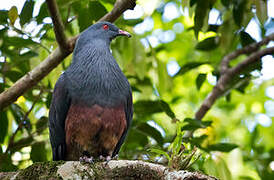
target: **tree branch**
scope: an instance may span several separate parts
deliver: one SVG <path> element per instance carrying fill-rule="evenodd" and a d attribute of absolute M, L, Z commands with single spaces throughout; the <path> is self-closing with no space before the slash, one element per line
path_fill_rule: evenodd
<path fill-rule="evenodd" d="M 224 74 L 229 68 L 229 62 L 239 56 L 243 54 L 248 54 L 253 52 L 257 50 L 263 45 L 267 44 L 272 40 L 274 40 L 274 33 L 273 33 L 268 36 L 267 36 L 261 41 L 257 43 L 253 43 L 249 45 L 244 47 L 244 48 L 239 49 L 227 55 L 222 59 L 220 68 L 221 74 Z"/>
<path fill-rule="evenodd" d="M 76 41 L 78 37 L 79 36 L 76 36 L 68 40 L 69 51 L 62 51 L 59 46 L 58 48 L 57 48 L 42 62 L 31 71 L 29 72 L 21 78 L 11 87 L 2 93 L 0 95 L 0 110 L 9 105 L 13 102 L 19 97 L 24 94 L 27 90 L 31 88 L 35 85 L 46 76 L 50 72 L 72 52 Z M 105 21 L 114 22 L 125 10 L 134 8 L 135 2 L 135 0 L 117 0 L 111 12 L 107 13 L 104 17 L 99 20 L 101 21 Z"/>
<path fill-rule="evenodd" d="M 203 174 L 199 172 L 192 172 L 184 170 L 176 171 L 172 169 L 166 167 L 162 165 L 145 162 L 137 160 L 133 161 L 125 160 L 112 160 L 108 162 L 101 162 L 93 164 L 84 164 L 77 161 L 70 161 L 64 162 L 60 161 L 50 162 L 45 162 L 35 163 L 25 169 L 19 170 L 16 172 L 0 173 L 0 179 L 32 179 L 36 177 L 43 177 L 46 179 L 112 179 L 138 179 L 142 180 L 151 179 L 157 179 L 161 180 L 170 179 L 177 180 L 181 179 L 188 180 L 217 180 L 217 178 Z"/>
<path fill-rule="evenodd" d="M 245 59 L 245 60 L 234 67 L 227 70 L 225 72 L 219 79 L 216 85 L 211 92 L 204 101 L 197 112 L 196 111 L 195 117 L 196 119 L 201 120 L 219 97 L 226 91 L 226 86 L 231 80 L 234 76 L 239 74 L 240 73 L 249 65 L 253 63 L 257 60 L 260 60 L 260 58 L 266 55 L 269 55 L 274 53 L 274 47 L 270 47 L 270 48 L 263 49 L 253 53 Z"/>
<path fill-rule="evenodd" d="M 50 13 L 52 20 L 52 21 L 54 25 L 54 30 L 56 39 L 59 46 L 62 51 L 69 51 L 68 46 L 68 44 L 66 36 L 64 30 L 64 26 L 62 22 L 62 21 L 58 8 L 57 4 L 55 0 L 47 0 L 48 9 Z"/>

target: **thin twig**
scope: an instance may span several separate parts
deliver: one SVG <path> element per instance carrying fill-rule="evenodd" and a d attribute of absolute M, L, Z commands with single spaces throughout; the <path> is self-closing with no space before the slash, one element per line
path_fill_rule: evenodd
<path fill-rule="evenodd" d="M 270 55 L 270 54 L 274 53 L 274 47 L 269 48 L 263 49 L 253 53 L 245 59 L 245 60 L 234 67 L 230 69 L 226 70 L 225 74 L 221 75 L 221 76 L 216 85 L 211 92 L 204 101 L 197 112 L 196 111 L 195 117 L 196 119 L 201 120 L 212 106 L 215 102 L 217 98 L 218 98 L 225 92 L 226 88 L 226 87 L 234 76 L 238 75 L 240 73 L 249 65 L 260 59 L 262 57 L 266 55 Z"/>
<path fill-rule="evenodd" d="M 24 127 L 24 124 L 27 119 L 29 115 L 33 109 L 35 105 L 38 101 L 43 92 L 43 90 L 40 90 L 40 92 L 38 96 L 37 96 L 33 102 L 31 107 L 30 108 L 25 114 L 23 118 L 18 125 L 18 126 L 15 131 L 12 135 L 9 140 L 8 146 L 4 154 L 7 154 L 8 152 L 12 147 L 13 146 L 15 137 L 19 131 L 20 130 Z"/>
<path fill-rule="evenodd" d="M 258 50 L 261 46 L 268 44 L 271 40 L 274 40 L 274 33 L 273 33 L 268 36 L 267 36 L 261 41 L 257 43 L 253 43 L 249 45 L 244 47 L 244 48 L 239 49 L 227 55 L 222 59 L 220 67 L 221 74 L 224 74 L 229 68 L 229 62 L 239 56 L 243 54 L 249 54 L 253 52 Z"/>
<path fill-rule="evenodd" d="M 59 12 L 57 4 L 55 0 L 46 0 L 48 7 L 52 20 L 52 21 L 54 25 L 54 30 L 56 39 L 59 46 L 62 52 L 63 51 L 68 51 L 68 44 L 66 36 L 64 30 L 64 26 Z"/>

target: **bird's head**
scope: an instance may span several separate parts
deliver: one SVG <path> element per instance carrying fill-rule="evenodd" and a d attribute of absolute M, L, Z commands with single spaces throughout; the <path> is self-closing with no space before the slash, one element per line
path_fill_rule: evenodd
<path fill-rule="evenodd" d="M 120 29 L 113 24 L 108 22 L 99 22 L 89 27 L 84 33 L 87 33 L 89 37 L 97 38 L 99 39 L 110 40 L 110 41 L 118 36 L 124 36 L 131 37 L 130 33 L 127 32 Z"/>

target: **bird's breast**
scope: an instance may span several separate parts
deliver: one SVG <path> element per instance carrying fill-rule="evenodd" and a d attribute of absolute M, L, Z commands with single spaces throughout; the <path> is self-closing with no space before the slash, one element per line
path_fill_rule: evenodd
<path fill-rule="evenodd" d="M 122 105 L 117 106 L 113 107 L 103 107 L 96 104 L 92 106 L 88 106 L 77 104 L 73 104 L 70 108 L 68 112 L 65 124 L 66 137 L 67 151 L 67 160 L 78 160 L 80 156 L 86 155 L 96 157 L 100 155 L 107 156 L 111 156 L 113 151 L 127 126 L 124 108 Z"/>

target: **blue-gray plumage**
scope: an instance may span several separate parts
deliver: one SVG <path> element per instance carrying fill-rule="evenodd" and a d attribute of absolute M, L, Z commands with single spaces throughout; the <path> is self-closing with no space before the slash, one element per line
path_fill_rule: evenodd
<path fill-rule="evenodd" d="M 55 86 L 49 116 L 50 141 L 52 146 L 53 160 L 78 160 L 81 156 L 94 157 L 98 157 L 101 155 L 105 157 L 109 156 L 113 157 L 118 153 L 128 131 L 132 118 L 133 111 L 132 102 L 132 94 L 129 82 L 122 72 L 115 60 L 110 51 L 110 44 L 111 40 L 118 36 L 122 35 L 130 37 L 129 33 L 118 29 L 115 25 L 107 22 L 100 22 L 91 26 L 81 34 L 77 41 L 73 54 L 73 60 L 70 66 L 59 78 Z"/>

